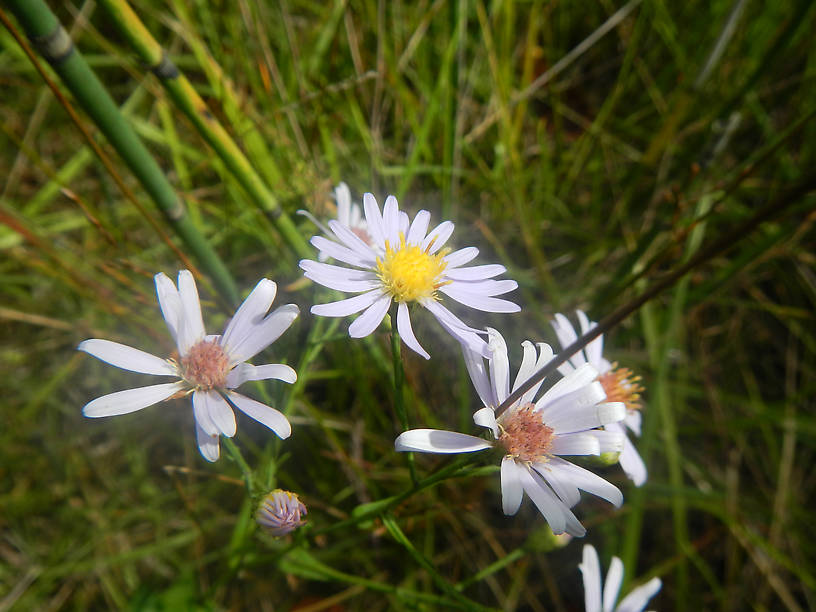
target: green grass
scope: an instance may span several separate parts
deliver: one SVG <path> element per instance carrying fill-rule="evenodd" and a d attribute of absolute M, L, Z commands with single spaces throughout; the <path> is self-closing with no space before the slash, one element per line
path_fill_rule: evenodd
<path fill-rule="evenodd" d="M 5 27 L 0 32 L 0 370 L 4 374 L 0 441 L 0 610 L 115 609 L 409 610 L 426 609 L 578 610 L 583 608 L 579 541 L 553 543 L 546 523 L 527 500 L 516 517 L 502 516 L 496 457 L 405 456 L 392 451 L 404 419 L 395 403 L 389 337 L 383 327 L 366 342 L 347 338 L 348 321 L 319 320 L 308 309 L 330 294 L 301 280 L 296 243 L 318 231 L 296 209 L 328 216 L 333 185 L 344 179 L 355 194 L 396 195 L 404 208 L 456 222 L 455 243 L 480 247 L 479 263 L 501 261 L 519 283 L 520 315 L 466 315 L 473 324 L 501 329 L 517 368 L 522 339 L 555 343 L 551 315 L 583 308 L 596 320 L 613 311 L 794 185 L 813 178 L 816 161 L 816 13 L 807 1 L 774 3 L 643 1 L 572 60 L 558 63 L 625 4 L 462 0 L 405 2 L 180 2 L 134 2 L 132 6 L 246 156 L 262 191 L 247 190 L 248 178 L 215 151 L 125 42 L 111 16 L 94 3 L 49 3 L 185 203 L 195 228 L 225 263 L 243 297 L 264 275 L 279 283 L 278 303 L 299 303 L 302 317 L 265 355 L 296 367 L 300 380 L 293 386 L 272 383 L 248 389 L 288 413 L 294 433 L 283 443 L 251 419 L 240 417 L 235 444 L 252 470 L 253 494 L 225 446 L 219 463 L 207 464 L 197 452 L 190 402 L 175 400 L 115 419 L 85 420 L 80 408 L 93 397 L 139 384 L 148 377 L 119 371 L 74 350 L 85 337 L 106 337 L 162 355 L 172 351 L 155 301 L 152 276 L 160 270 L 173 276 L 191 254 L 87 114 L 75 109 L 135 197 L 127 198 Z M 816 219 L 812 194 L 743 237 L 605 335 L 606 354 L 644 377 L 644 433 L 637 443 L 650 469 L 647 485 L 636 490 L 615 466 L 599 470 L 625 492 L 620 511 L 587 495 L 576 509 L 606 568 L 612 554 L 624 558 L 629 585 L 659 575 L 664 587 L 649 607 L 664 610 L 816 609 L 816 556 L 812 553 L 816 390 Z M 409 425 L 475 432 L 470 415 L 478 402 L 453 341 L 418 312 L 414 331 L 432 355 L 430 363 L 402 349 L 404 418 Z M 297 492 L 309 509 L 309 526 L 277 542 L 260 535 L 251 521 L 258 495 L 275 486 Z M 233 308 L 205 273 L 199 283 L 208 331 L 220 329 Z M 293 220 L 298 237 L 279 233 L 273 203 Z"/>

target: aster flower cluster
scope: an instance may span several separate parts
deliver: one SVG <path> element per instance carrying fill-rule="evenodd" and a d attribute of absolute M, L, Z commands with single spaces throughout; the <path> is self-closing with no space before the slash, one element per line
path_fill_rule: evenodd
<path fill-rule="evenodd" d="M 575 458 L 604 455 L 618 460 L 627 476 L 639 487 L 647 480 L 646 467 L 627 434 L 640 435 L 640 378 L 603 357 L 603 336 L 599 335 L 558 367 L 559 379 L 544 381 L 538 374 L 555 356 L 550 344 L 523 341 L 521 363 L 512 377 L 507 342 L 498 330 L 463 321 L 449 306 L 491 313 L 517 313 L 521 307 L 503 296 L 517 288 L 517 282 L 499 277 L 508 271 L 500 264 L 469 265 L 480 255 L 477 247 L 449 248 L 455 225 L 447 220 L 431 228 L 431 214 L 423 209 L 411 218 L 390 195 L 381 208 L 371 193 L 364 194 L 361 206 L 352 202 L 348 186 L 341 184 L 336 188 L 337 217 L 324 225 L 305 212 L 324 233 L 310 238 L 318 259 L 299 262 L 305 277 L 331 290 L 354 295 L 310 307 L 313 315 L 335 317 L 357 315 L 348 328 L 350 338 L 363 338 L 375 332 L 391 310 L 398 336 L 408 348 L 428 360 L 431 356 L 414 334 L 412 317 L 426 310 L 458 345 L 479 402 L 471 418 L 483 430 L 481 436 L 447 430 L 420 428 L 403 431 L 395 440 L 396 451 L 451 454 L 499 450 L 501 504 L 505 515 L 517 514 L 526 494 L 556 535 L 585 536 L 586 530 L 574 513 L 584 491 L 619 507 L 624 495 L 613 483 L 575 462 Z M 161 272 L 154 277 L 159 306 L 177 351 L 164 358 L 109 340 L 88 339 L 77 348 L 121 369 L 172 378 L 167 382 L 110 393 L 86 403 L 82 414 L 93 418 L 127 414 L 164 401 L 190 396 L 199 451 L 211 463 L 220 457 L 220 436 L 231 437 L 237 433 L 234 407 L 269 428 L 282 440 L 291 436 L 291 425 L 283 412 L 236 391 L 245 382 L 272 379 L 292 384 L 298 376 L 290 366 L 276 362 L 256 366 L 249 362 L 279 338 L 300 314 L 297 305 L 287 304 L 270 311 L 278 289 L 272 280 L 261 279 L 219 335 L 206 335 L 194 275 L 182 269 L 176 284 Z M 602 597 L 598 558 L 593 547 L 586 546 L 581 570 L 584 577 L 587 611 L 641 610 L 661 586 L 657 579 L 634 591 L 615 607 L 623 569 L 615 557 Z M 255 519 L 267 533 L 280 538 L 304 524 L 307 510 L 296 494 L 276 488 L 262 500 Z M 565 315 L 556 313 L 552 326 L 563 349 L 577 341 L 578 333 Z M 576 315 L 583 335 L 597 325 L 580 309 Z"/>

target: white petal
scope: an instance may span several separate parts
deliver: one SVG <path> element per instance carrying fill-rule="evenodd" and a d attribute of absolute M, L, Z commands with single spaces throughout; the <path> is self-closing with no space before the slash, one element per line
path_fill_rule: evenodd
<path fill-rule="evenodd" d="M 175 343 L 178 343 L 178 329 L 182 310 L 181 301 L 176 286 L 171 279 L 163 273 L 157 273 L 154 278 L 157 296 L 162 314 L 168 328 Z"/>
<path fill-rule="evenodd" d="M 623 424 L 634 433 L 638 438 L 641 434 L 641 412 L 638 410 L 632 410 L 627 412 L 627 414 L 623 421 Z"/>
<path fill-rule="evenodd" d="M 443 257 L 443 259 L 447 265 L 447 269 L 450 270 L 458 267 L 470 262 L 478 256 L 479 250 L 475 247 L 466 247 L 450 253 Z"/>
<path fill-rule="evenodd" d="M 606 395 L 601 384 L 595 381 L 560 397 L 543 405 L 540 399 L 536 406 L 546 424 L 554 429 L 555 433 L 570 433 L 594 428 L 603 424 L 597 421 L 599 416 L 595 407 L 606 399 Z"/>
<path fill-rule="evenodd" d="M 228 324 L 219 342 L 226 352 L 230 353 L 233 347 L 241 342 L 248 335 L 254 332 L 255 328 L 261 321 L 273 302 L 276 295 L 277 285 L 273 281 L 263 278 L 255 287 L 238 309 Z"/>
<path fill-rule="evenodd" d="M 430 213 L 426 210 L 420 210 L 414 218 L 406 237 L 406 244 L 419 245 L 422 241 L 426 234 L 430 219 Z"/>
<path fill-rule="evenodd" d="M 587 435 L 592 435 L 599 442 L 600 453 L 621 453 L 624 448 L 624 443 L 627 437 L 621 432 L 615 432 L 608 429 L 618 424 L 607 424 L 604 430 L 594 429 L 583 433 Z"/>
<path fill-rule="evenodd" d="M 380 291 L 372 291 L 349 298 L 324 304 L 312 305 L 310 313 L 320 316 L 343 317 L 356 313 L 369 307 L 384 294 Z"/>
<path fill-rule="evenodd" d="M 536 352 L 534 346 L 529 341 L 525 341 L 522 346 L 524 350 L 524 357 L 520 368 L 513 386 L 513 392 L 525 382 L 534 374 L 542 369 L 553 357 L 553 352 L 551 347 L 545 343 L 537 343 L 538 349 L 538 356 L 536 359 Z M 519 400 L 518 404 L 522 405 L 533 402 L 534 397 L 543 383 L 545 379 L 542 379 L 527 391 Z"/>
<path fill-rule="evenodd" d="M 365 215 L 369 233 L 377 246 L 384 249 L 386 237 L 383 225 L 383 219 L 379 207 L 372 193 L 365 193 L 363 197 L 363 203 Z"/>
<path fill-rule="evenodd" d="M 488 327 L 488 344 L 491 356 L 490 363 L 491 382 L 496 396 L 499 403 L 503 402 L 509 395 L 509 361 L 507 351 L 507 346 L 505 340 L 497 330 Z"/>
<path fill-rule="evenodd" d="M 310 241 L 320 252 L 324 259 L 330 257 L 338 261 L 359 267 L 370 267 L 371 261 L 361 256 L 358 252 L 324 237 L 320 236 L 313 236 Z"/>
<path fill-rule="evenodd" d="M 603 334 L 590 342 L 584 349 L 588 362 L 594 365 L 600 372 L 603 360 L 602 356 L 603 348 Z M 597 327 L 597 323 L 589 320 L 586 314 L 580 310 L 576 311 L 582 330 L 582 335 Z"/>
<path fill-rule="evenodd" d="M 578 337 L 572 325 L 564 315 L 559 313 L 555 315 L 555 320 L 552 324 L 561 345 L 562 349 L 567 347 L 576 341 Z M 587 361 L 582 350 L 570 356 L 569 361 L 576 368 Z"/>
<path fill-rule="evenodd" d="M 558 398 L 589 384 L 597 378 L 598 374 L 596 369 L 589 364 L 585 364 L 572 371 L 545 392 L 543 396 L 537 401 L 537 405 L 542 407 L 554 401 Z"/>
<path fill-rule="evenodd" d="M 638 487 L 643 485 L 647 479 L 647 469 L 641 457 L 632 442 L 624 435 L 622 443 L 622 450 L 620 451 L 619 462 L 627 477 Z M 618 424 L 610 424 L 605 427 L 608 428 L 619 426 Z"/>
<path fill-rule="evenodd" d="M 398 227 L 400 232 L 404 235 L 408 232 L 410 224 L 410 220 L 408 216 L 404 211 L 400 211 L 399 214 Z"/>
<path fill-rule="evenodd" d="M 588 432 L 584 433 L 563 434 L 555 436 L 550 452 L 555 455 L 599 455 L 601 451 L 597 438 Z"/>
<path fill-rule="evenodd" d="M 577 405 L 565 405 L 563 410 L 556 413 L 550 413 L 542 414 L 543 421 L 554 430 L 557 435 L 584 431 L 608 424 L 620 418 L 626 412 L 621 403 L 607 403 L 603 404 L 581 406 Z"/>
<path fill-rule="evenodd" d="M 340 291 L 355 292 L 367 291 L 381 286 L 381 282 L 374 273 L 368 270 L 356 270 L 330 264 L 322 263 L 310 260 L 300 260 L 299 267 L 304 270 L 304 275 L 310 279 L 329 288 Z"/>
<path fill-rule="evenodd" d="M 466 367 L 474 387 L 481 400 L 483 405 L 487 407 L 497 407 L 499 403 L 492 387 L 482 353 L 475 351 L 462 343 L 461 347 Z"/>
<path fill-rule="evenodd" d="M 395 441 L 395 450 L 401 452 L 407 451 L 433 453 L 447 453 L 445 454 L 472 452 L 484 450 L 493 446 L 488 441 L 474 436 L 451 431 L 427 429 L 415 429 L 401 433 Z"/>
<path fill-rule="evenodd" d="M 473 416 L 474 424 L 490 429 L 493 434 L 494 438 L 498 439 L 499 435 L 499 430 L 495 415 L 494 409 L 490 407 L 484 407 L 475 412 Z"/>
<path fill-rule="evenodd" d="M 397 316 L 397 330 L 402 341 L 411 349 L 426 359 L 430 359 L 430 355 L 424 350 L 417 340 L 412 329 L 407 304 L 399 302 Z"/>
<path fill-rule="evenodd" d="M 376 301 L 351 323 L 348 330 L 350 337 L 355 338 L 365 337 L 372 333 L 381 323 L 392 301 L 390 296 L 386 294 L 382 294 Z"/>
<path fill-rule="evenodd" d="M 253 328 L 252 333 L 248 334 L 237 344 L 232 347 L 228 354 L 229 358 L 229 365 L 233 366 L 251 358 L 274 342 L 288 329 L 299 314 L 299 307 L 294 304 L 287 304 L 276 309 L 272 312 Z"/>
<path fill-rule="evenodd" d="M 652 597 L 654 597 L 661 588 L 662 584 L 660 578 L 655 577 L 645 584 L 634 589 L 625 597 L 621 601 L 617 608 L 617 612 L 642 612 Z"/>
<path fill-rule="evenodd" d="M 227 376 L 226 383 L 227 388 L 233 389 L 238 387 L 245 382 L 255 380 L 260 380 L 275 379 L 292 384 L 297 380 L 297 375 L 294 369 L 287 365 L 281 364 L 267 364 L 256 366 L 246 363 L 241 363 L 231 370 Z"/>
<path fill-rule="evenodd" d="M 335 187 L 334 192 L 337 208 L 337 218 L 343 225 L 350 226 L 351 202 L 351 195 L 348 187 L 343 181 Z"/>
<path fill-rule="evenodd" d="M 526 467 L 518 466 L 511 457 L 506 456 L 502 459 L 501 468 L 501 479 L 502 507 L 505 515 L 511 516 L 516 514 L 522 502 L 524 489 L 521 482 L 520 471 L 526 471 Z"/>
<path fill-rule="evenodd" d="M 507 271 L 503 265 L 497 264 L 486 264 L 488 265 L 471 266 L 473 267 L 448 269 L 445 274 L 447 278 L 454 280 L 465 281 L 478 281 L 491 278 Z"/>
<path fill-rule="evenodd" d="M 386 240 L 390 243 L 392 247 L 399 245 L 400 241 L 399 235 L 400 229 L 400 220 L 399 209 L 397 200 L 393 195 L 389 195 L 384 203 L 383 216 L 383 227 Z"/>
<path fill-rule="evenodd" d="M 579 567 L 582 574 L 585 594 L 585 608 L 586 612 L 601 612 L 602 599 L 601 582 L 601 574 L 600 565 L 597 553 L 592 545 L 586 544 L 583 549 L 583 559 Z"/>
<path fill-rule="evenodd" d="M 443 327 L 447 331 L 462 344 L 481 354 L 485 357 L 489 357 L 489 351 L 487 343 L 478 335 L 478 331 L 468 326 L 446 308 L 434 300 L 430 299 L 421 302 L 422 305 L 431 312 Z"/>
<path fill-rule="evenodd" d="M 498 298 L 490 297 L 476 293 L 472 293 L 461 290 L 461 287 L 454 283 L 439 287 L 439 291 L 450 297 L 460 303 L 475 309 L 486 312 L 505 313 L 511 313 L 520 311 L 520 307 L 512 302 Z"/>
<path fill-rule="evenodd" d="M 531 465 L 539 475 L 545 479 L 552 488 L 558 498 L 568 507 L 573 507 L 579 502 L 581 498 L 579 490 L 570 479 L 568 474 L 560 470 L 553 468 L 549 461 L 544 462 L 537 462 Z"/>
<path fill-rule="evenodd" d="M 184 384 L 180 382 L 174 382 L 136 388 L 115 392 L 95 399 L 85 405 L 82 410 L 84 416 L 92 418 L 121 415 L 137 411 L 169 398 L 176 393 L 184 389 Z"/>
<path fill-rule="evenodd" d="M 605 611 L 612 612 L 615 608 L 615 604 L 621 585 L 623 577 L 623 565 L 621 561 L 618 557 L 613 557 L 611 561 L 603 588 L 603 606 Z"/>
<path fill-rule="evenodd" d="M 601 477 L 579 466 L 557 457 L 552 457 L 547 464 L 553 471 L 558 470 L 558 472 L 568 478 L 578 488 L 608 501 L 616 507 L 620 507 L 623 502 L 623 497 L 621 491 L 616 487 Z"/>
<path fill-rule="evenodd" d="M 209 415 L 210 422 L 216 427 L 219 432 L 228 437 L 234 436 L 236 431 L 236 425 L 235 416 L 233 411 L 220 394 L 216 391 L 211 390 L 209 391 L 197 391 L 193 393 L 193 397 L 194 413 L 197 415 L 204 411 Z M 202 423 L 206 431 L 210 429 Z"/>
<path fill-rule="evenodd" d="M 201 313 L 200 302 L 195 281 L 192 273 L 187 270 L 180 270 L 178 276 L 178 291 L 181 302 L 182 312 L 179 323 L 178 334 L 178 348 L 181 356 L 185 356 L 191 347 L 204 338 L 206 333 L 204 327 Z"/>
<path fill-rule="evenodd" d="M 219 437 L 217 434 L 213 435 L 208 433 L 196 420 L 196 433 L 197 443 L 201 454 L 208 462 L 214 462 L 218 460 L 220 454 L 219 441 Z"/>
<path fill-rule="evenodd" d="M 77 348 L 99 359 L 117 367 L 127 370 L 142 373 L 158 375 L 177 375 L 177 370 L 170 362 L 148 353 L 122 344 L 102 339 L 90 339 L 81 342 Z"/>
<path fill-rule="evenodd" d="M 193 393 L 192 401 L 195 421 L 209 436 L 218 436 L 220 432 L 218 427 L 211 417 L 204 392 L 197 391 Z"/>
<path fill-rule="evenodd" d="M 564 533 L 566 525 L 565 511 L 569 511 L 556 497 L 543 480 L 534 476 L 528 469 L 522 469 L 517 471 L 521 483 L 525 491 L 549 524 L 554 534 L 559 534 Z"/>
<path fill-rule="evenodd" d="M 341 242 L 366 262 L 366 266 L 369 267 L 375 262 L 375 254 L 371 246 L 364 241 L 349 228 L 332 219 L 329 223 L 330 229 Z"/>
<path fill-rule="evenodd" d="M 443 247 L 444 245 L 450 237 L 454 229 L 454 224 L 449 221 L 444 221 L 431 231 L 423 240 L 421 244 L 421 249 L 429 254 L 433 254 Z"/>
<path fill-rule="evenodd" d="M 282 439 L 288 438 L 291 434 L 291 426 L 287 418 L 279 411 L 267 405 L 233 391 L 230 391 L 226 398 L 237 408 L 255 420 L 269 428 L 274 432 Z"/>

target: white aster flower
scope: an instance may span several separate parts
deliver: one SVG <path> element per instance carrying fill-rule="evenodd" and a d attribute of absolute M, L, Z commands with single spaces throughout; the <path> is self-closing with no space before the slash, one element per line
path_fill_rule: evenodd
<path fill-rule="evenodd" d="M 178 377 L 178 381 L 120 391 L 97 398 L 84 406 L 83 413 L 86 417 L 101 417 L 125 414 L 139 410 L 175 396 L 191 394 L 199 449 L 205 460 L 214 461 L 219 458 L 219 433 L 231 438 L 236 433 L 236 419 L 230 404 L 271 429 L 281 438 L 288 438 L 292 429 L 285 416 L 278 410 L 233 391 L 246 381 L 276 379 L 292 384 L 298 376 L 290 366 L 282 364 L 268 364 L 255 366 L 245 362 L 275 341 L 291 324 L 298 315 L 298 307 L 293 304 L 281 306 L 265 317 L 276 295 L 276 283 L 263 278 L 243 303 L 220 336 L 205 333 L 195 281 L 190 271 L 182 270 L 178 276 L 178 287 L 162 272 L 155 276 L 156 291 L 163 316 L 178 349 L 178 358 L 164 359 L 125 345 L 102 339 L 84 340 L 77 348 L 101 360 L 123 369 L 148 374 Z"/>
<path fill-rule="evenodd" d="M 367 229 L 367 224 L 362 212 L 360 204 L 352 201 L 350 190 L 345 182 L 340 182 L 334 190 L 334 195 L 336 203 L 337 222 L 351 231 L 367 244 L 372 245 L 373 241 Z M 327 228 L 310 213 L 304 210 L 299 210 L 298 213 L 307 217 L 330 238 L 334 235 Z M 331 256 L 321 250 L 318 256 L 319 261 L 324 262 Z M 407 215 L 404 216 L 407 227 Z"/>
<path fill-rule="evenodd" d="M 449 453 L 475 452 L 497 446 L 506 453 L 501 463 L 502 510 L 507 516 L 517 513 L 525 491 L 547 521 L 555 534 L 565 533 L 581 537 L 586 531 L 570 509 L 580 501 L 580 489 L 598 496 L 618 506 L 622 503 L 622 494 L 616 487 L 599 476 L 562 458 L 562 455 L 598 455 L 603 452 L 617 452 L 622 447 L 623 435 L 594 428 L 621 420 L 625 414 L 624 404 L 617 402 L 608 403 L 602 387 L 596 380 L 597 372 L 589 363 L 577 369 L 560 380 L 535 401 L 540 382 L 496 418 L 495 410 L 511 393 L 509 386 L 510 375 L 506 344 L 498 331 L 488 328 L 491 357 L 488 368 L 480 355 L 463 347 L 466 364 L 474 386 L 484 406 L 474 414 L 474 423 L 492 430 L 494 441 L 456 432 L 426 429 L 411 430 L 401 434 L 394 443 L 397 451 Z M 524 341 L 523 358 L 513 386 L 514 392 L 554 356 L 548 344 L 538 343 L 538 352 L 532 342 Z"/>
<path fill-rule="evenodd" d="M 601 585 L 601 571 L 598 556 L 593 546 L 586 544 L 583 549 L 583 560 L 579 567 L 582 573 L 585 593 L 585 606 L 586 612 L 642 612 L 651 598 L 655 596 L 662 586 L 661 578 L 655 577 L 645 584 L 633 590 L 615 606 L 623 578 L 624 570 L 622 562 L 618 557 L 613 556 L 603 589 Z"/>
<path fill-rule="evenodd" d="M 617 363 L 611 363 L 603 357 L 603 334 L 575 354 L 557 369 L 564 375 L 585 363 L 593 365 L 599 372 L 598 380 L 603 386 L 609 400 L 625 402 L 627 410 L 626 418 L 620 423 L 614 423 L 604 427 L 609 431 L 619 432 L 625 435 L 627 428 L 639 437 L 641 432 L 640 394 L 643 390 L 639 376 L 635 376 L 630 369 L 618 367 Z M 624 439 L 624 445 L 619 457 L 619 462 L 626 475 L 639 487 L 647 481 L 647 471 L 645 464 L 627 435 Z M 555 315 L 555 319 L 552 324 L 561 345 L 565 348 L 577 340 L 577 333 L 567 318 L 560 313 Z M 584 311 L 576 310 L 583 335 L 595 327 L 598 323 L 590 321 Z"/>
<path fill-rule="evenodd" d="M 453 222 L 445 221 L 429 232 L 430 213 L 422 209 L 409 224 L 408 216 L 399 210 L 396 197 L 387 197 L 382 213 L 373 195 L 367 192 L 363 199 L 367 230 L 373 242 L 368 244 L 346 226 L 336 220 L 329 221 L 329 228 L 337 241 L 318 235 L 310 240 L 320 253 L 354 267 L 350 268 L 302 259 L 300 266 L 311 280 L 335 290 L 360 293 L 353 297 L 330 303 L 312 306 L 311 312 L 316 315 L 340 317 L 363 312 L 349 327 L 350 336 L 356 338 L 368 336 L 379 326 L 393 301 L 397 303 L 397 331 L 407 346 L 427 359 L 429 355 L 418 342 L 412 330 L 408 307 L 409 303 L 416 302 L 431 312 L 445 329 L 467 347 L 487 355 L 487 345 L 479 335 L 481 331 L 468 326 L 440 303 L 440 293 L 475 309 L 488 312 L 516 312 L 521 309 L 512 302 L 495 297 L 516 289 L 517 283 L 511 280 L 491 280 L 495 276 L 506 272 L 505 267 L 498 264 L 462 267 L 477 256 L 479 250 L 472 246 L 451 252 L 444 246 L 454 230 Z"/>

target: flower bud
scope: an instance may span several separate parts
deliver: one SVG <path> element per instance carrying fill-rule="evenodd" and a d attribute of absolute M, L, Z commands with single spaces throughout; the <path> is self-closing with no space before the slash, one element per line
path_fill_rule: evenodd
<path fill-rule="evenodd" d="M 258 509 L 256 516 L 256 521 L 266 532 L 275 537 L 281 537 L 291 532 L 306 523 L 301 517 L 307 515 L 307 509 L 299 500 L 297 494 L 279 489 L 275 489 L 264 497 Z"/>

